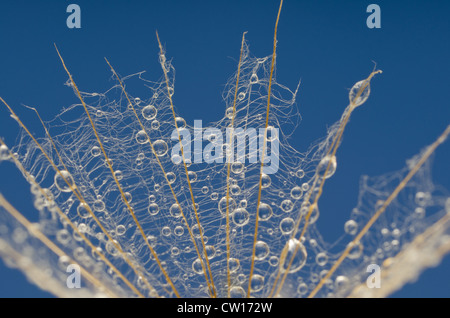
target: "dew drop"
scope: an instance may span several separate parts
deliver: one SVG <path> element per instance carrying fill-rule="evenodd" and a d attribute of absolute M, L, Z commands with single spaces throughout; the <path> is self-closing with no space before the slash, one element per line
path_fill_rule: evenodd
<path fill-rule="evenodd" d="M 55 186 L 62 192 L 71 192 L 74 187 L 74 181 L 71 175 L 68 171 L 64 170 L 61 171 L 56 173 L 54 179 Z"/>
<path fill-rule="evenodd" d="M 320 177 L 325 176 L 325 179 L 329 178 L 335 173 L 337 165 L 336 158 L 335 156 L 331 156 L 327 155 L 320 161 L 317 167 L 317 173 Z"/>
<path fill-rule="evenodd" d="M 307 257 L 306 249 L 297 239 L 293 238 L 288 241 L 288 242 L 283 249 L 282 254 L 285 257 L 281 259 L 280 267 L 282 272 L 288 271 L 290 273 L 294 273 L 298 271 L 305 265 Z M 291 264 L 291 266 L 288 265 Z"/>
<path fill-rule="evenodd" d="M 370 94 L 370 82 L 366 80 L 362 80 L 362 81 L 357 82 L 351 89 L 349 93 L 349 100 L 353 107 L 356 107 L 362 105 L 368 98 Z"/>
<path fill-rule="evenodd" d="M 136 141 L 140 144 L 144 144 L 148 142 L 149 141 L 146 132 L 143 130 L 139 130 L 141 131 L 138 131 L 135 137 Z"/>
<path fill-rule="evenodd" d="M 269 204 L 264 203 L 260 203 L 259 208 L 258 215 L 260 220 L 263 221 L 269 220 L 273 213 L 272 209 Z"/>
<path fill-rule="evenodd" d="M 258 241 L 255 245 L 255 256 L 256 260 L 262 260 L 266 258 L 269 254 L 270 250 L 268 245 L 266 242 L 262 241 Z"/>
<path fill-rule="evenodd" d="M 99 156 L 101 153 L 101 149 L 97 146 L 93 146 L 95 147 L 92 147 L 91 151 L 91 155 L 95 157 Z"/>
<path fill-rule="evenodd" d="M 168 151 L 168 146 L 166 142 L 162 140 L 158 140 L 153 143 L 153 148 L 157 156 L 160 157 L 166 155 Z"/>
<path fill-rule="evenodd" d="M 246 209 L 242 208 L 238 208 L 233 212 L 232 217 L 233 222 L 238 226 L 243 226 L 247 224 L 249 220 L 250 217 L 248 212 Z"/>

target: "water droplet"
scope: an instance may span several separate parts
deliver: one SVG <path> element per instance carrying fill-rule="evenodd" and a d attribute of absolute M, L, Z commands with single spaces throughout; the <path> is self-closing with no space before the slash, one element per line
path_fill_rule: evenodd
<path fill-rule="evenodd" d="M 210 245 L 205 246 L 206 254 L 209 260 L 213 259 L 214 258 L 216 254 L 216 250 L 214 246 Z"/>
<path fill-rule="evenodd" d="M 244 168 L 245 167 L 243 163 L 239 162 L 234 162 L 231 166 L 231 171 L 236 174 L 239 174 L 243 172 Z"/>
<path fill-rule="evenodd" d="M 259 80 L 257 75 L 256 74 L 252 74 L 250 78 L 250 83 L 252 84 L 256 84 L 258 81 Z"/>
<path fill-rule="evenodd" d="M 105 208 L 105 203 L 101 200 L 99 199 L 94 201 L 93 207 L 95 211 L 100 212 L 104 211 L 106 207 Z"/>
<path fill-rule="evenodd" d="M 176 175 L 174 174 L 176 173 L 170 172 L 166 174 L 167 179 L 169 183 L 169 184 L 173 184 L 176 180 Z"/>
<path fill-rule="evenodd" d="M 198 257 L 192 264 L 192 268 L 195 273 L 199 274 L 203 274 L 203 268 L 202 259 L 201 261 Z"/>
<path fill-rule="evenodd" d="M 296 175 L 298 178 L 302 178 L 306 175 L 305 174 L 304 170 L 300 169 L 298 169 L 296 173 Z"/>
<path fill-rule="evenodd" d="M 271 184 L 271 179 L 269 175 L 263 173 L 261 177 L 261 184 L 262 188 L 268 188 Z"/>
<path fill-rule="evenodd" d="M 291 189 L 291 193 L 290 193 L 292 198 L 296 200 L 300 199 L 302 197 L 303 193 L 303 191 L 301 187 L 297 186 L 295 186 L 295 187 Z"/>
<path fill-rule="evenodd" d="M 96 157 L 100 155 L 101 154 L 101 150 L 98 146 L 94 146 L 93 148 L 92 146 L 91 152 L 92 156 Z"/>
<path fill-rule="evenodd" d="M 171 232 L 171 231 L 170 227 L 166 226 L 164 226 L 161 231 L 161 233 L 162 235 L 168 237 L 166 236 L 170 236 Z"/>
<path fill-rule="evenodd" d="M 230 288 L 230 298 L 245 298 L 246 294 L 245 290 L 240 286 L 234 286 Z"/>
<path fill-rule="evenodd" d="M 246 94 L 244 92 L 240 92 L 238 95 L 238 100 L 241 101 L 245 98 Z"/>
<path fill-rule="evenodd" d="M 192 228 L 191 230 L 194 237 L 196 238 L 200 238 L 201 236 L 204 232 L 204 230 L 202 226 L 199 228 L 198 224 L 195 224 Z"/>
<path fill-rule="evenodd" d="M 273 213 L 271 206 L 265 203 L 260 203 L 259 207 L 259 211 L 258 216 L 259 216 L 259 220 L 264 221 L 269 220 Z"/>
<path fill-rule="evenodd" d="M 113 241 L 109 240 L 106 245 L 106 251 L 113 256 L 116 256 L 119 252 L 118 248 L 117 249 L 116 244 L 118 247 L 118 242 L 115 240 Z"/>
<path fill-rule="evenodd" d="M 281 260 L 280 267 L 281 271 L 284 272 L 288 271 L 290 273 L 294 273 L 300 270 L 306 263 L 307 255 L 305 247 L 296 239 L 292 237 L 287 243 L 283 249 L 281 255 L 284 256 Z"/>
<path fill-rule="evenodd" d="M 196 172 L 192 171 L 190 171 L 188 172 L 189 180 L 192 183 L 197 181 L 197 176 Z"/>
<path fill-rule="evenodd" d="M 10 158 L 10 155 L 8 147 L 5 145 L 0 145 L 0 161 L 2 160 L 6 160 Z"/>
<path fill-rule="evenodd" d="M 121 170 L 116 170 L 114 174 L 115 174 L 115 176 L 117 179 L 119 181 L 123 179 L 123 174 Z"/>
<path fill-rule="evenodd" d="M 320 266 L 325 266 L 328 261 L 328 257 L 326 253 L 322 252 L 316 255 L 316 263 Z"/>
<path fill-rule="evenodd" d="M 347 234 L 351 235 L 355 235 L 357 232 L 358 228 L 358 224 L 353 220 L 348 220 L 344 225 L 344 229 Z"/>
<path fill-rule="evenodd" d="M 77 214 L 82 218 L 87 218 L 91 217 L 91 213 L 90 213 L 88 205 L 85 203 L 80 203 L 78 207 L 77 208 Z"/>
<path fill-rule="evenodd" d="M 153 130 L 158 130 L 160 126 L 160 124 L 158 120 L 154 120 L 153 122 L 152 120 L 151 127 Z"/>
<path fill-rule="evenodd" d="M 228 119 L 232 119 L 233 117 L 233 107 L 228 107 L 226 110 L 226 114 L 225 114 Z"/>
<path fill-rule="evenodd" d="M 179 226 L 176 226 L 174 230 L 174 234 L 177 236 L 182 236 L 184 233 L 184 229 L 183 227 L 178 225 Z"/>
<path fill-rule="evenodd" d="M 256 274 L 252 276 L 250 284 L 251 290 L 251 291 L 256 292 L 257 292 L 263 289 L 264 285 L 264 277 L 258 274 Z"/>
<path fill-rule="evenodd" d="M 362 244 L 359 242 L 354 242 L 356 243 L 350 242 L 348 245 L 349 249 L 350 248 L 349 252 L 347 256 L 350 259 L 355 259 L 359 258 L 362 254 L 363 248 Z"/>
<path fill-rule="evenodd" d="M 223 214 L 221 215 L 226 215 L 227 209 L 227 197 L 223 197 L 219 202 L 218 205 L 219 211 Z M 229 214 L 233 213 L 237 206 L 236 202 L 232 197 L 228 198 L 228 210 Z"/>
<path fill-rule="evenodd" d="M 248 212 L 246 209 L 242 208 L 239 208 L 233 211 L 232 218 L 233 222 L 238 226 L 243 226 L 247 224 L 249 220 L 250 217 Z"/>
<path fill-rule="evenodd" d="M 186 120 L 185 122 L 184 118 L 180 117 L 176 117 L 175 120 L 176 124 L 178 129 L 181 129 L 186 127 Z"/>
<path fill-rule="evenodd" d="M 294 220 L 291 218 L 284 218 L 280 223 L 280 229 L 283 234 L 288 234 L 290 233 L 294 230 L 295 224 Z"/>
<path fill-rule="evenodd" d="M 148 208 L 148 211 L 150 215 L 157 215 L 159 211 L 159 207 L 158 204 L 154 203 L 151 203 Z"/>
<path fill-rule="evenodd" d="M 140 144 L 144 144 L 148 142 L 149 140 L 145 131 L 144 130 L 140 130 L 136 135 L 135 137 L 136 141 Z"/>
<path fill-rule="evenodd" d="M 317 174 L 322 177 L 323 177 L 324 175 L 325 179 L 329 178 L 335 173 L 337 165 L 336 158 L 335 156 L 331 156 L 327 155 L 321 160 L 317 167 Z"/>
<path fill-rule="evenodd" d="M 172 216 L 177 218 L 181 216 L 182 216 L 182 210 L 180 205 L 176 203 L 175 203 L 170 207 L 169 211 Z"/>
<path fill-rule="evenodd" d="M 116 233 L 119 237 L 120 236 L 124 235 L 126 231 L 126 227 L 123 225 L 118 225 L 116 228 Z"/>
<path fill-rule="evenodd" d="M 370 82 L 365 80 L 364 80 L 357 82 L 351 89 L 349 93 L 349 100 L 353 107 L 356 107 L 362 105 L 368 98 L 370 94 Z"/>
<path fill-rule="evenodd" d="M 287 213 L 292 211 L 294 207 L 294 203 L 291 200 L 287 199 L 285 200 L 283 200 L 280 206 L 280 207 L 283 211 Z"/>
<path fill-rule="evenodd" d="M 258 241 L 255 245 L 255 256 L 256 260 L 262 260 L 266 258 L 269 254 L 270 250 L 268 245 L 266 242 L 262 241 Z"/>
<path fill-rule="evenodd" d="M 61 171 L 56 173 L 54 179 L 55 186 L 61 191 L 64 192 L 71 192 L 74 187 L 74 181 L 71 175 L 68 171 L 64 170 Z"/>
<path fill-rule="evenodd" d="M 239 269 L 240 265 L 240 263 L 238 259 L 234 258 L 229 258 L 228 263 L 229 269 L 231 274 L 232 273 L 236 272 Z"/>
<path fill-rule="evenodd" d="M 168 151 L 168 146 L 166 142 L 162 140 L 158 140 L 153 143 L 153 148 L 157 156 L 161 157 L 162 156 L 166 155 Z"/>

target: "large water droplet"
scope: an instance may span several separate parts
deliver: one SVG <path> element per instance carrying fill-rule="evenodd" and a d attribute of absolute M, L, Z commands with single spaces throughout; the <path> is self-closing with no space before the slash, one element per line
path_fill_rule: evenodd
<path fill-rule="evenodd" d="M 73 179 L 71 175 L 68 171 L 64 170 L 61 171 L 56 173 L 54 179 L 55 185 L 60 191 L 65 192 L 71 192 L 74 187 L 74 183 Z"/>
<path fill-rule="evenodd" d="M 370 94 L 370 82 L 366 80 L 362 80 L 362 81 L 357 82 L 352 88 L 349 93 L 349 99 L 351 104 L 355 107 L 359 106 L 365 102 L 368 98 Z"/>

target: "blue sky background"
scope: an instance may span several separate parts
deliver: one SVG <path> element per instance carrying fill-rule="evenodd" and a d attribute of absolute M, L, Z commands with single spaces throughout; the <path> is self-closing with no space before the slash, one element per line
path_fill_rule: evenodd
<path fill-rule="evenodd" d="M 287 0 L 284 4 L 278 31 L 277 81 L 293 89 L 302 80 L 298 96 L 298 105 L 303 119 L 291 142 L 302 152 L 310 143 L 326 134 L 326 127 L 337 121 L 348 103 L 348 91 L 354 83 L 368 76 L 376 63 L 383 72 L 372 81 L 372 92 L 368 102 L 353 114 L 337 156 L 338 170 L 325 189 L 321 218 L 325 218 L 327 209 L 338 207 L 342 212 L 332 221 L 319 226 L 331 239 L 343 230 L 332 226 L 344 222 L 357 201 L 359 177 L 364 174 L 374 176 L 403 168 L 406 160 L 434 141 L 450 122 L 450 18 L 450 1 L 301 1 Z M 253 55 L 262 57 L 272 53 L 273 29 L 279 2 L 266 0 L 190 1 L 37 1 L 3 0 L 0 4 L 0 95 L 17 110 L 23 121 L 41 133 L 32 113 L 20 108 L 20 103 L 37 107 L 44 118 L 50 120 L 64 107 L 77 101 L 71 90 L 63 85 L 67 78 L 56 54 L 53 43 L 57 44 L 69 68 L 81 90 L 102 92 L 114 84 L 109 69 L 104 60 L 105 56 L 122 76 L 145 70 L 149 79 L 157 79 L 161 76 L 155 30 L 157 30 L 176 69 L 176 93 L 174 97 L 179 113 L 191 124 L 195 118 L 205 122 L 217 120 L 224 114 L 224 105 L 221 99 L 224 84 L 236 69 L 242 33 L 248 31 L 246 37 Z M 409 284 L 392 296 L 399 297 L 450 297 L 450 257 L 447 256 L 439 267 L 427 270 L 415 284 Z M 20 175 L 5 163 L 0 168 L 0 191 L 20 210 L 29 209 L 31 197 Z M 28 284 L 22 273 L 7 268 L 0 261 L 0 297 L 45 297 L 49 295 Z M 448 142 L 436 151 L 433 180 L 450 190 L 450 146 Z M 0 134 L 8 144 L 13 144 L 18 130 L 4 109 L 0 108 Z M 81 29 L 67 29 L 66 24 L 66 8 L 71 2 L 81 6 Z M 366 8 L 371 2 L 381 6 L 381 29 L 369 29 L 366 25 Z"/>

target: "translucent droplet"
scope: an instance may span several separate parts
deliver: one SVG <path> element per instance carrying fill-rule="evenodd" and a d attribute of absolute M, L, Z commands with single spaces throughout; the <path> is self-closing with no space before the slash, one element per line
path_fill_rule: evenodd
<path fill-rule="evenodd" d="M 170 227 L 166 226 L 164 226 L 161 231 L 161 233 L 162 235 L 168 237 L 166 236 L 170 236 L 171 232 L 171 231 Z"/>
<path fill-rule="evenodd" d="M 144 144 L 148 142 L 149 141 L 146 132 L 144 130 L 140 130 L 136 135 L 135 137 L 136 141 L 140 144 Z"/>
<path fill-rule="evenodd" d="M 215 201 L 218 200 L 218 196 L 219 196 L 217 192 L 212 192 L 210 196 L 211 200 Z"/>
<path fill-rule="evenodd" d="M 192 183 L 197 181 L 197 176 L 196 172 L 192 171 L 190 171 L 188 172 L 189 180 Z"/>
<path fill-rule="evenodd" d="M 223 214 L 221 215 L 226 215 L 227 209 L 227 203 L 228 201 L 228 213 L 231 214 L 235 210 L 237 206 L 236 202 L 233 198 L 229 197 L 227 201 L 227 197 L 223 197 L 219 202 L 218 205 L 219 211 Z"/>
<path fill-rule="evenodd" d="M 160 126 L 160 124 L 158 120 L 153 120 L 151 124 L 151 128 L 154 130 L 158 130 Z"/>
<path fill-rule="evenodd" d="M 173 184 L 176 180 L 176 175 L 174 174 L 176 173 L 170 172 L 166 174 L 167 179 L 169 183 L 169 184 Z"/>
<path fill-rule="evenodd" d="M 243 92 L 240 92 L 238 95 L 238 100 L 242 101 L 245 97 L 247 95 Z"/>
<path fill-rule="evenodd" d="M 115 246 L 118 246 L 118 242 L 115 240 L 113 241 L 109 240 L 106 245 L 106 251 L 113 256 L 116 256 L 119 252 L 118 248 Z"/>
<path fill-rule="evenodd" d="M 91 213 L 90 213 L 88 205 L 84 203 L 80 203 L 78 207 L 77 208 L 77 214 L 82 218 L 87 218 L 91 217 Z"/>
<path fill-rule="evenodd" d="M 124 235 L 126 231 L 126 227 L 123 225 L 118 225 L 116 228 L 116 233 L 119 237 L 120 236 Z"/>
<path fill-rule="evenodd" d="M 271 184 L 271 180 L 270 176 L 266 174 L 262 174 L 261 179 L 261 184 L 262 188 L 268 188 Z"/>
<path fill-rule="evenodd" d="M 161 157 L 162 156 L 166 155 L 168 151 L 168 147 L 167 143 L 163 140 L 158 140 L 153 143 L 153 148 L 157 156 Z"/>
<path fill-rule="evenodd" d="M 359 258 L 362 254 L 363 248 L 362 244 L 359 242 L 354 242 L 356 243 L 350 242 L 348 245 L 349 249 L 350 248 L 349 252 L 347 256 L 350 259 L 355 259 Z"/>
<path fill-rule="evenodd" d="M 281 255 L 285 257 L 281 259 L 280 264 L 280 268 L 283 273 L 287 271 L 290 273 L 294 273 L 298 271 L 305 265 L 307 257 L 307 253 L 305 247 L 297 239 L 293 238 L 288 241 L 283 250 Z"/>
<path fill-rule="evenodd" d="M 326 253 L 322 252 L 316 255 L 316 263 L 320 266 L 325 266 L 328 261 L 328 257 Z"/>
<path fill-rule="evenodd" d="M 203 186 L 201 190 L 203 194 L 207 194 L 209 190 L 210 189 L 206 186 Z"/>
<path fill-rule="evenodd" d="M 243 163 L 239 162 L 234 162 L 231 166 L 231 171 L 236 174 L 239 174 L 243 172 L 244 168 L 245 167 Z"/>
<path fill-rule="evenodd" d="M 101 200 L 99 199 L 94 201 L 93 207 L 95 211 L 100 212 L 104 211 L 106 207 L 105 208 L 105 203 Z"/>
<path fill-rule="evenodd" d="M 206 254 L 209 260 L 213 259 L 214 258 L 216 254 L 216 250 L 214 246 L 210 245 L 205 246 Z"/>
<path fill-rule="evenodd" d="M 288 199 L 281 201 L 280 207 L 283 211 L 287 213 L 292 211 L 294 207 L 294 203 L 290 200 Z"/>
<path fill-rule="evenodd" d="M 176 117 L 175 120 L 176 124 L 178 129 L 181 129 L 186 127 L 186 120 L 185 122 L 184 118 L 180 117 Z"/>
<path fill-rule="evenodd" d="M 236 196 L 240 194 L 241 192 L 241 188 L 237 185 L 233 185 L 230 187 L 230 191 L 231 195 Z"/>
<path fill-rule="evenodd" d="M 268 245 L 266 242 L 262 241 L 258 241 L 255 245 L 255 256 L 256 260 L 262 260 L 266 258 L 269 254 L 270 250 Z"/>
<path fill-rule="evenodd" d="M 193 271 L 197 274 L 203 274 L 203 268 L 202 259 L 201 261 L 198 257 L 192 264 L 192 267 Z"/>
<path fill-rule="evenodd" d="M 0 161 L 2 160 L 6 160 L 10 158 L 10 155 L 8 147 L 5 145 L 0 145 Z"/>
<path fill-rule="evenodd" d="M 119 181 L 123 179 L 123 172 L 120 170 L 116 170 L 114 174 L 115 174 L 115 176 L 117 179 Z"/>
<path fill-rule="evenodd" d="M 129 203 L 133 202 L 132 201 L 132 197 L 131 193 L 127 192 L 124 193 L 125 200 Z"/>
<path fill-rule="evenodd" d="M 260 203 L 259 207 L 259 211 L 258 216 L 259 216 L 259 220 L 264 221 L 269 220 L 273 213 L 271 206 L 265 203 Z"/>
<path fill-rule="evenodd" d="M 101 150 L 98 146 L 94 146 L 93 148 L 92 146 L 91 152 L 92 156 L 96 157 L 100 155 L 101 154 Z"/>
<path fill-rule="evenodd" d="M 182 236 L 184 233 L 184 229 L 183 227 L 178 225 L 179 226 L 176 226 L 174 230 L 174 234 L 177 236 Z"/>
<path fill-rule="evenodd" d="M 55 186 L 61 191 L 64 192 L 69 192 L 73 191 L 70 189 L 74 189 L 74 181 L 71 175 L 68 171 L 64 170 L 61 171 L 56 173 L 54 179 Z"/>
<path fill-rule="evenodd" d="M 364 80 L 357 82 L 351 89 L 349 93 L 349 100 L 353 107 L 355 107 L 359 106 L 365 102 L 368 98 L 370 94 L 370 82 L 365 80 Z"/>
<path fill-rule="evenodd" d="M 317 167 L 317 174 L 322 177 L 323 177 L 324 175 L 325 179 L 329 178 L 335 173 L 337 165 L 336 158 L 335 156 L 331 156 L 327 155 L 321 160 Z"/>
<path fill-rule="evenodd" d="M 297 200 L 301 198 L 303 194 L 303 191 L 301 187 L 297 186 L 295 186 L 295 187 L 291 189 L 291 193 L 290 193 L 292 198 L 295 200 Z"/>
<path fill-rule="evenodd" d="M 427 206 L 431 198 L 431 194 L 427 192 L 417 192 L 415 196 L 415 201 L 419 206 L 423 207 Z"/>
<path fill-rule="evenodd" d="M 148 211 L 150 215 L 157 215 L 159 211 L 159 207 L 158 204 L 154 203 L 151 203 L 148 208 Z"/>
<path fill-rule="evenodd" d="M 351 235 L 355 235 L 357 232 L 358 228 L 358 224 L 353 220 L 348 220 L 344 225 L 344 230 L 347 234 Z"/>
<path fill-rule="evenodd" d="M 246 296 L 246 292 L 243 287 L 239 286 L 234 286 L 230 288 L 230 298 L 245 298 Z"/>
<path fill-rule="evenodd" d="M 250 83 L 252 84 L 256 84 L 258 81 L 259 80 L 257 75 L 256 74 L 252 74 L 250 78 Z"/>
<path fill-rule="evenodd" d="M 182 210 L 180 205 L 176 203 L 175 203 L 170 207 L 169 211 L 172 216 L 177 218 L 181 216 L 182 214 Z"/>
<path fill-rule="evenodd" d="M 233 211 L 232 218 L 233 222 L 238 226 L 243 226 L 247 224 L 249 220 L 250 217 L 248 212 L 246 209 L 242 208 L 239 208 Z"/>
<path fill-rule="evenodd" d="M 232 119 L 233 117 L 233 107 L 228 107 L 226 110 L 226 114 L 225 114 L 228 119 Z"/>
<path fill-rule="evenodd" d="M 71 237 L 70 233 L 65 229 L 62 229 L 57 232 L 56 237 L 58 242 L 64 245 L 68 243 L 70 241 Z"/>
<path fill-rule="evenodd" d="M 298 178 L 302 178 L 306 175 L 305 174 L 304 170 L 300 169 L 298 169 L 296 173 L 296 175 Z"/>
<path fill-rule="evenodd" d="M 229 258 L 228 263 L 229 269 L 231 274 L 232 273 L 236 272 L 239 269 L 240 265 L 240 263 L 238 259 L 234 258 Z"/>
<path fill-rule="evenodd" d="M 257 292 L 263 289 L 264 285 L 264 277 L 258 274 L 256 274 L 252 276 L 250 284 L 251 290 L 251 291 L 256 292 Z"/>
<path fill-rule="evenodd" d="M 199 228 L 198 224 L 195 224 L 192 228 L 191 230 L 194 237 L 196 238 L 200 238 L 204 232 L 204 230 L 202 226 L 200 227 Z"/>
<path fill-rule="evenodd" d="M 278 266 L 279 262 L 279 260 L 277 256 L 271 256 L 269 259 L 269 265 L 274 267 L 277 266 Z"/>
<path fill-rule="evenodd" d="M 288 234 L 290 233 L 294 230 L 295 224 L 294 220 L 291 218 L 284 218 L 280 223 L 280 229 L 283 234 Z"/>
<path fill-rule="evenodd" d="M 274 141 L 278 139 L 278 129 L 272 126 L 268 126 L 266 130 L 266 137 L 267 141 L 273 142 Z"/>

